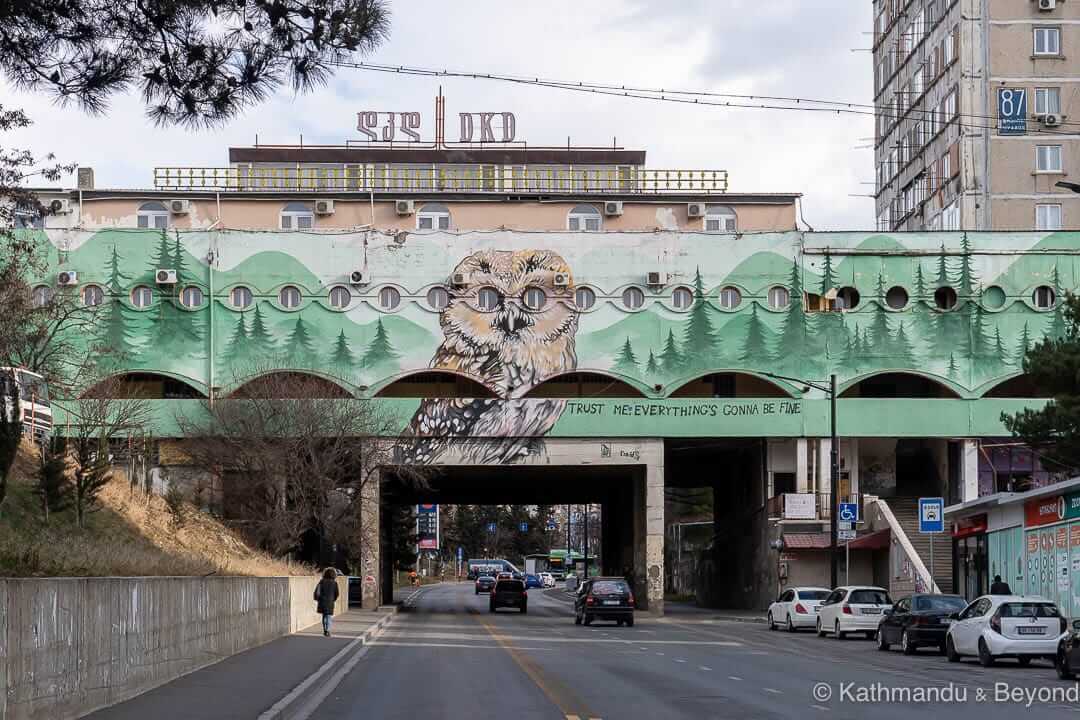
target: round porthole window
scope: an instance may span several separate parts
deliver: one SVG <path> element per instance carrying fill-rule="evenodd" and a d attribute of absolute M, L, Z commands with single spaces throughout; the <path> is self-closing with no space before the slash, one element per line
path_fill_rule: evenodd
<path fill-rule="evenodd" d="M 686 310 L 690 308 L 693 302 L 693 294 L 688 288 L 682 287 L 674 289 L 672 296 L 672 303 L 676 310 Z"/>
<path fill-rule="evenodd" d="M 1006 301 L 1006 296 L 1004 290 L 998 286 L 992 286 L 985 289 L 982 294 L 982 303 L 985 308 L 992 310 L 996 310 L 1002 308 Z"/>
<path fill-rule="evenodd" d="M 393 287 L 383 287 L 379 293 L 379 304 L 382 309 L 387 310 L 393 310 L 397 308 L 400 303 L 401 296 L 399 291 Z"/>
<path fill-rule="evenodd" d="M 443 287 L 432 287 L 427 294 L 427 301 L 430 307 L 436 310 L 441 310 L 446 308 L 449 303 L 449 292 Z"/>
<path fill-rule="evenodd" d="M 477 304 L 480 310 L 488 312 L 493 311 L 498 307 L 502 300 L 501 295 L 496 289 L 489 287 L 483 287 L 478 291 L 477 298 Z"/>
<path fill-rule="evenodd" d="M 622 296 L 622 301 L 625 308 L 632 310 L 640 309 L 644 303 L 644 294 L 641 289 L 634 287 L 630 287 L 623 291 Z"/>
<path fill-rule="evenodd" d="M 858 306 L 861 299 L 859 292 L 853 287 L 848 286 L 840 289 L 837 294 L 837 303 L 838 309 L 845 310 L 851 310 Z"/>
<path fill-rule="evenodd" d="M 938 309 L 947 311 L 955 308 L 958 301 L 958 297 L 956 292 L 953 288 L 946 286 L 938 288 L 934 294 L 935 305 Z"/>
<path fill-rule="evenodd" d="M 575 305 L 578 310 L 589 310 L 595 305 L 596 299 L 596 294 L 591 288 L 585 287 L 580 287 L 575 290 L 574 298 L 575 300 Z"/>
<path fill-rule="evenodd" d="M 545 292 L 540 288 L 532 287 L 526 289 L 523 294 L 522 300 L 526 308 L 533 310 L 539 310 L 543 308 L 546 302 L 547 297 Z"/>
<path fill-rule="evenodd" d="M 729 310 L 735 310 L 741 303 L 741 292 L 735 287 L 729 286 L 722 289 L 719 294 L 720 307 Z"/>
<path fill-rule="evenodd" d="M 909 295 L 905 288 L 898 286 L 893 286 L 886 292 L 885 301 L 887 306 L 892 309 L 896 310 L 900 310 L 906 307 L 909 301 Z"/>
<path fill-rule="evenodd" d="M 789 292 L 785 287 L 777 286 L 770 289 L 768 293 L 768 303 L 770 308 L 778 310 L 786 308 L 790 302 L 790 296 Z"/>

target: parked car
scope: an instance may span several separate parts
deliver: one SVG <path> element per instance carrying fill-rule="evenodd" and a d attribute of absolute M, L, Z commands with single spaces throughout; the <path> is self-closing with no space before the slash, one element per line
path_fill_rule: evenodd
<path fill-rule="evenodd" d="M 555 577 L 551 573 L 547 572 L 541 572 L 539 575 L 542 581 L 544 587 L 554 587 L 556 583 Z"/>
<path fill-rule="evenodd" d="M 870 586 L 843 586 L 835 589 L 830 593 L 819 609 L 816 625 L 817 634 L 822 637 L 831 632 L 837 640 L 844 638 L 848 633 L 861 632 L 868 638 L 874 638 L 883 611 L 891 607 L 892 602 L 884 588 Z"/>
<path fill-rule="evenodd" d="M 475 584 L 475 594 L 487 593 L 491 592 L 496 582 L 494 577 L 487 575 L 482 575 L 477 577 Z"/>
<path fill-rule="evenodd" d="M 976 599 L 961 612 L 954 615 L 946 637 L 946 654 L 950 662 L 957 662 L 964 656 L 976 656 L 984 667 L 992 666 L 999 658 L 1015 658 L 1024 667 L 1034 658 L 1056 659 L 1059 647 L 1059 642 L 1068 629 L 1067 623 L 1054 603 L 1039 597 L 1007 595 L 986 595 Z"/>
<path fill-rule="evenodd" d="M 510 578 L 498 580 L 490 595 L 489 611 L 493 613 L 500 607 L 517 607 L 522 614 L 527 613 L 527 592 L 524 581 Z"/>
<path fill-rule="evenodd" d="M 767 616 L 769 630 L 775 630 L 778 623 L 784 625 L 789 632 L 793 632 L 800 627 L 815 627 L 819 608 L 824 600 L 830 593 L 829 589 L 814 587 L 796 587 L 787 589 L 769 606 Z"/>
<path fill-rule="evenodd" d="M 575 624 L 590 625 L 594 619 L 614 620 L 619 627 L 625 624 L 632 628 L 634 624 L 634 612 L 635 602 L 632 590 L 626 580 L 620 577 L 591 577 L 582 582 L 575 598 Z"/>
<path fill-rule="evenodd" d="M 543 588 L 543 582 L 538 574 L 529 573 L 525 575 L 524 580 L 526 588 Z"/>
<path fill-rule="evenodd" d="M 967 603 L 962 597 L 955 595 L 931 594 L 915 594 L 896 601 L 890 609 L 884 611 L 877 630 L 877 645 L 879 650 L 886 651 L 896 643 L 905 654 L 913 654 L 920 646 L 933 646 L 944 654 L 946 633 L 951 623 L 950 616 L 963 610 Z"/>
<path fill-rule="evenodd" d="M 1066 680 L 1073 680 L 1080 671 L 1080 620 L 1073 620 L 1072 631 L 1059 638 L 1057 654 L 1055 656 L 1055 668 L 1060 678 Z"/>

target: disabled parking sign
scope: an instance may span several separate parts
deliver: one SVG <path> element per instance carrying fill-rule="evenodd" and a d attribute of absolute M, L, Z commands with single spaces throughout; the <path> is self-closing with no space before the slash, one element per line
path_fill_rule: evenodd
<path fill-rule="evenodd" d="M 858 503 L 839 503 L 838 518 L 840 522 L 853 523 L 858 521 Z"/>

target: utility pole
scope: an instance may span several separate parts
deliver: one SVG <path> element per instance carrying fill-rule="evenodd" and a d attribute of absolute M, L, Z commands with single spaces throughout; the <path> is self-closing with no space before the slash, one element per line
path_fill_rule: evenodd
<path fill-rule="evenodd" d="M 583 540 L 585 561 L 584 570 L 584 577 L 588 578 L 589 574 L 588 570 L 589 560 L 588 548 L 589 546 L 589 504 L 586 504 L 583 520 L 584 534 L 584 542 Z"/>
<path fill-rule="evenodd" d="M 830 456 L 831 471 L 830 494 L 830 567 L 831 587 L 835 588 L 838 584 L 838 558 L 837 554 L 838 524 L 839 453 L 837 427 L 837 394 L 836 375 L 831 373 L 829 386 L 830 402 L 830 419 L 831 433 Z"/>

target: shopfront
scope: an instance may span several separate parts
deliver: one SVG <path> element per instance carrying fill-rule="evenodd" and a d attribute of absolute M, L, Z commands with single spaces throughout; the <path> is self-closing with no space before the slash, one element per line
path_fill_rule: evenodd
<path fill-rule="evenodd" d="M 1042 596 L 1058 604 L 1063 613 L 1071 617 L 1080 617 L 1080 490 L 1069 493 L 1045 496 L 1027 501 L 1024 506 L 1024 566 L 1026 574 L 1025 594 Z"/>
<path fill-rule="evenodd" d="M 988 591 L 990 571 L 988 557 L 987 515 L 983 513 L 954 520 L 952 525 L 953 555 L 953 586 L 956 592 L 971 600 Z"/>

